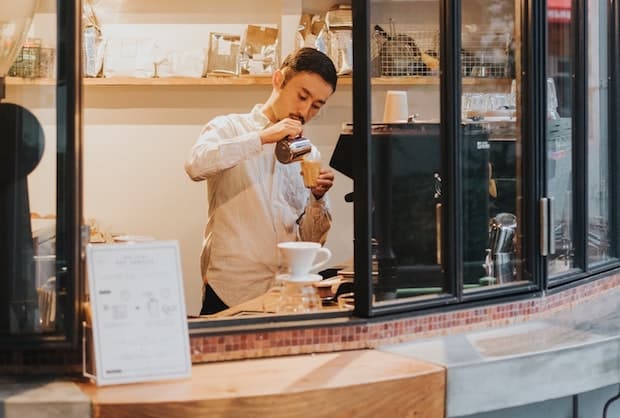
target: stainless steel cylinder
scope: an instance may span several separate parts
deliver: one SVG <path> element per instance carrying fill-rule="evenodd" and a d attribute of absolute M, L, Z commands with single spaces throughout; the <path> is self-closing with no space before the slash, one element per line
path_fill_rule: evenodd
<path fill-rule="evenodd" d="M 276 157 L 281 163 L 286 164 L 301 160 L 305 154 L 309 153 L 312 149 L 312 144 L 310 140 L 304 137 L 298 137 L 300 138 L 288 139 L 286 138 L 276 143 L 275 152 Z"/>
<path fill-rule="evenodd" d="M 517 223 L 515 215 L 508 213 L 499 213 L 491 221 L 489 228 L 489 247 L 493 253 L 506 252 L 512 252 L 514 248 L 514 235 L 515 237 Z"/>

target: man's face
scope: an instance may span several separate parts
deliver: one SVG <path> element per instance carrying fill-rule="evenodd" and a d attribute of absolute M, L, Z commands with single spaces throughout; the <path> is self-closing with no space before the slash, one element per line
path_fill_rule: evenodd
<path fill-rule="evenodd" d="M 307 72 L 296 73 L 286 81 L 282 87 L 282 83 L 275 86 L 277 97 L 274 103 L 273 108 L 277 120 L 281 120 L 287 117 L 299 120 L 303 123 L 310 121 L 319 111 L 333 92 L 331 85 L 321 78 L 318 74 Z"/>

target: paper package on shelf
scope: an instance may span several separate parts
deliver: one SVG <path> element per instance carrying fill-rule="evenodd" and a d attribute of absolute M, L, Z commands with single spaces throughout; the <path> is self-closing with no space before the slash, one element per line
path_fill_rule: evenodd
<path fill-rule="evenodd" d="M 317 46 L 317 37 L 325 27 L 325 23 L 322 19 L 320 15 L 302 14 L 298 27 L 296 46 L 297 48 L 310 47 L 318 49 L 325 52 L 322 48 L 325 48 L 324 44 L 324 40 L 322 40 L 323 44 Z"/>
<path fill-rule="evenodd" d="M 329 56 L 337 70 L 338 75 L 346 75 L 351 74 L 353 63 L 351 12 L 350 7 L 342 6 L 336 6 L 335 8 L 327 12 L 325 19 L 318 15 L 305 14 L 301 16 L 297 32 L 297 38 L 296 45 L 298 48 L 303 47 L 313 47 Z"/>
<path fill-rule="evenodd" d="M 337 5 L 330 10 L 326 12 L 325 21 L 330 30 L 337 29 L 337 28 L 344 29 L 352 29 L 353 24 L 352 19 L 352 10 L 350 5 Z"/>
<path fill-rule="evenodd" d="M 82 41 L 83 61 L 83 72 L 85 77 L 96 77 L 100 76 L 103 66 L 103 61 L 105 49 L 105 42 L 102 33 L 101 27 L 93 6 L 91 0 L 86 0 L 82 5 L 82 29 L 83 37 Z"/>
<path fill-rule="evenodd" d="M 249 74 L 271 74 L 278 66 L 278 41 L 279 29 L 271 27 L 252 25 L 248 25 L 242 38 L 241 45 L 241 60 L 240 69 L 242 73 Z"/>
<path fill-rule="evenodd" d="M 153 77 L 154 73 L 156 58 L 156 45 L 154 39 L 146 38 L 114 37 L 110 37 L 106 43 L 103 72 L 105 77 L 113 77 L 117 76 L 136 77 L 142 78 Z"/>
<path fill-rule="evenodd" d="M 212 74 L 215 75 L 239 75 L 241 40 L 240 35 L 226 33 L 212 32 L 209 37 L 209 47 L 207 53 L 206 75 Z"/>
<path fill-rule="evenodd" d="M 352 73 L 353 65 L 353 55 L 352 32 L 350 29 L 343 29 L 341 30 L 333 30 L 331 38 L 330 57 L 334 62 L 339 76 L 344 75 L 348 75 Z"/>

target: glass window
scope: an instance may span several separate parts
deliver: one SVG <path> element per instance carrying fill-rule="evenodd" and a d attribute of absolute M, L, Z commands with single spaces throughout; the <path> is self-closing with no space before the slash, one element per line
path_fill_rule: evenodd
<path fill-rule="evenodd" d="M 441 165 L 439 64 L 440 50 L 440 1 L 381 1 L 371 3 L 371 63 L 372 75 L 371 100 L 372 116 L 371 139 L 373 207 L 373 278 L 374 300 L 379 305 L 392 303 L 406 299 L 431 299 L 448 292 L 441 248 L 442 218 L 442 182 Z"/>
<path fill-rule="evenodd" d="M 462 4 L 461 49 L 462 100 L 461 105 L 461 170 L 463 181 L 462 201 L 463 213 L 461 220 L 463 235 L 463 267 L 464 291 L 468 293 L 524 283 L 521 273 L 523 246 L 523 238 L 521 226 L 521 171 L 522 139 L 519 127 L 520 113 L 517 108 L 520 101 L 517 75 L 520 67 L 518 51 L 520 43 L 516 12 L 517 2 L 510 0 L 464 0 Z"/>
<path fill-rule="evenodd" d="M 57 304 L 56 263 L 57 153 L 56 70 L 56 14 L 49 4 L 41 4 L 39 10 L 35 1 L 26 1 L 12 7 L 4 7 L 3 13 L 9 13 L 0 17 L 0 45 L 15 45 L 12 53 L 10 48 L 0 51 L 0 77 L 5 77 L 5 97 L 0 97 L 0 114 L 2 130 L 0 145 L 0 210 L 0 230 L 0 258 L 1 296 L 0 333 L 15 335 L 50 333 L 61 330 L 63 311 Z"/>
<path fill-rule="evenodd" d="M 610 259 L 610 207 L 609 184 L 610 177 L 609 156 L 609 122 L 608 107 L 609 93 L 608 70 L 607 4 L 606 0 L 589 0 L 588 5 L 588 43 L 587 48 L 591 58 L 587 60 L 588 66 L 587 95 L 588 105 L 587 135 L 588 169 L 588 188 L 587 259 L 589 265 L 595 265 Z"/>
<path fill-rule="evenodd" d="M 546 194 L 550 202 L 550 245 L 547 268 L 549 277 L 567 273 L 575 267 L 574 205 L 573 182 L 573 122 L 574 106 L 573 101 L 574 93 L 575 53 L 574 42 L 576 30 L 575 17 L 571 1 L 565 0 L 548 2 L 547 21 L 547 89 L 546 134 L 547 186 Z"/>

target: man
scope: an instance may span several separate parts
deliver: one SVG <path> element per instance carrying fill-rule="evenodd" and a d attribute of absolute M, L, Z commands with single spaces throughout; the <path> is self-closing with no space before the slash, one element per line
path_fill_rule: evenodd
<path fill-rule="evenodd" d="M 326 55 L 312 48 L 302 48 L 288 56 L 272 77 L 272 92 L 265 104 L 257 104 L 249 114 L 232 114 L 215 118 L 205 126 L 185 165 L 186 172 L 195 181 L 207 180 L 209 211 L 201 260 L 201 271 L 205 285 L 201 314 L 211 314 L 261 295 L 269 289 L 281 263 L 277 246 L 279 242 L 300 240 L 324 243 L 331 224 L 331 219 L 325 194 L 333 185 L 334 173 L 326 168 L 321 168 L 316 188 L 304 189 L 299 162 L 284 165 L 278 162 L 274 154 L 275 143 L 285 138 L 295 138 L 303 133 L 303 125 L 314 117 L 336 89 L 337 77 L 334 65 Z M 313 148 L 313 158 L 318 157 L 318 150 Z"/>

